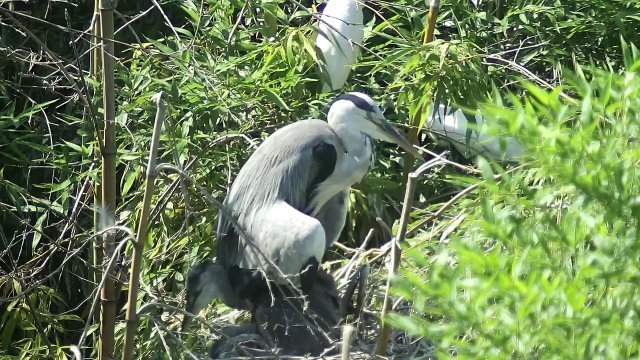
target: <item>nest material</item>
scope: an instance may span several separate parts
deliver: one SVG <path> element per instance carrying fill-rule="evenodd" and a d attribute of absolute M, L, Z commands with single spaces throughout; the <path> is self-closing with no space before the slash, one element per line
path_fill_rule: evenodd
<path fill-rule="evenodd" d="M 359 314 L 348 317 L 345 322 L 351 324 L 355 329 L 352 338 L 351 344 L 345 345 L 350 347 L 349 359 L 435 359 L 435 347 L 427 340 L 406 334 L 398 330 L 394 330 L 389 340 L 387 356 L 374 355 L 380 326 L 378 317 L 379 307 L 384 294 L 377 289 L 383 289 L 386 282 L 386 272 L 381 260 L 377 266 L 372 268 L 366 293 L 361 295 L 364 299 L 362 308 Z M 216 339 L 209 353 L 210 358 L 225 359 L 342 359 L 340 352 L 343 345 L 338 335 L 333 338 L 337 339 L 323 351 L 313 356 L 288 353 L 264 337 L 256 327 L 247 324 L 243 325 L 232 325 L 228 320 L 224 323 L 213 320 L 220 327 L 218 331 L 214 332 Z M 353 266 L 353 261 L 333 272 L 339 285 L 343 290 L 347 287 Z M 340 333 L 340 328 L 336 328 L 335 333 Z M 312 337 L 307 341 L 315 341 Z"/>

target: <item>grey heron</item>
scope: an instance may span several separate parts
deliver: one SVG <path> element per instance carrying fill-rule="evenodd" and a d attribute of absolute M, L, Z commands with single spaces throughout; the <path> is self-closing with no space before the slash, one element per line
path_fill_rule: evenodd
<path fill-rule="evenodd" d="M 355 62 L 359 53 L 359 47 L 364 39 L 363 6 L 364 0 L 329 0 L 321 14 L 316 39 L 316 48 L 324 64 L 319 68 L 323 84 L 322 92 L 326 92 L 341 89 L 349 76 L 352 66 Z"/>
<path fill-rule="evenodd" d="M 443 138 L 454 145 L 455 148 L 467 159 L 472 156 L 481 155 L 487 156 L 493 159 L 498 160 L 511 162 L 516 161 L 521 157 L 523 149 L 519 143 L 514 138 L 508 137 L 500 138 L 487 133 L 487 125 L 484 118 L 480 115 L 475 115 L 467 114 L 461 110 L 442 104 L 437 105 L 435 103 L 430 110 L 427 121 L 428 128 L 438 137 Z"/>
<path fill-rule="evenodd" d="M 223 211 L 219 214 L 217 250 L 218 261 L 229 273 L 230 284 L 241 299 L 255 299 L 256 294 L 265 288 L 238 275 L 238 270 L 261 270 L 271 280 L 278 284 L 292 284 L 308 294 L 314 280 L 314 273 L 325 252 L 337 239 L 344 225 L 347 208 L 347 197 L 350 187 L 361 180 L 369 170 L 373 154 L 373 139 L 395 143 L 414 156 L 420 158 L 420 154 L 405 137 L 387 122 L 381 110 L 371 98 L 365 94 L 353 92 L 338 96 L 330 106 L 326 122 L 314 119 L 295 122 L 278 130 L 266 139 L 249 158 L 239 172 L 224 202 L 233 212 L 239 225 L 243 226 L 250 239 L 241 237 Z"/>

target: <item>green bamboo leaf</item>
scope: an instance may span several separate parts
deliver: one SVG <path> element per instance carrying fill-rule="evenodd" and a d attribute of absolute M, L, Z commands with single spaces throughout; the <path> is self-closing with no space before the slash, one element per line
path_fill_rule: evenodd
<path fill-rule="evenodd" d="M 33 249 L 37 249 L 43 232 L 43 226 L 44 222 L 48 217 L 48 212 L 45 212 L 39 216 L 34 226 L 34 234 L 32 242 L 32 247 Z"/>
<path fill-rule="evenodd" d="M 284 100 L 276 93 L 272 89 L 266 88 L 262 88 L 265 93 L 268 99 L 275 103 L 279 107 L 283 109 L 288 111 L 292 111 L 292 109 L 288 107 Z"/>
<path fill-rule="evenodd" d="M 122 187 L 122 195 L 124 196 L 128 194 L 130 189 L 134 182 L 138 177 L 139 176 L 139 172 L 137 169 L 133 171 L 130 171 L 127 175 L 124 183 Z"/>
<path fill-rule="evenodd" d="M 68 188 L 71 183 L 71 179 L 65 179 L 65 180 L 59 183 L 55 183 L 50 185 L 49 188 L 49 192 L 52 193 L 60 191 Z"/>

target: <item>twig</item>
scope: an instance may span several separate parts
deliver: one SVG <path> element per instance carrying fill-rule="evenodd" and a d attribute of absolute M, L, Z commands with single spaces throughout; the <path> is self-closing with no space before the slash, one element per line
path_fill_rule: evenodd
<path fill-rule="evenodd" d="M 124 343 L 124 350 L 122 354 L 122 360 L 132 359 L 134 350 L 135 333 L 137 329 L 137 323 L 136 310 L 142 255 L 149 225 L 149 216 L 154 187 L 154 183 L 156 176 L 156 164 L 162 126 L 166 111 L 166 106 L 162 98 L 163 93 L 160 92 L 154 97 L 157 102 L 157 109 L 151 141 L 149 158 L 146 173 L 146 179 L 142 205 L 136 238 L 133 245 L 133 259 L 131 264 L 128 300 L 126 318 L 126 329 Z"/>
<path fill-rule="evenodd" d="M 172 31 L 176 39 L 176 44 L 178 44 L 178 47 L 181 42 L 181 40 L 179 36 L 171 22 L 169 18 L 165 13 L 161 6 L 160 5 L 157 1 L 158 0 L 152 0 L 153 3 L 158 9 Z"/>
<path fill-rule="evenodd" d="M 358 290 L 358 295 L 354 312 L 354 320 L 358 319 L 364 307 L 364 303 L 366 295 L 366 291 L 368 279 L 370 268 L 369 264 L 364 264 L 360 269 L 359 273 Z"/>
<path fill-rule="evenodd" d="M 227 41 L 227 46 L 231 46 L 231 41 L 235 32 L 237 29 L 248 6 L 249 2 L 250 1 L 246 1 L 240 11 L 237 19 L 230 31 L 229 34 Z"/>
<path fill-rule="evenodd" d="M 336 242 L 333 246 L 337 247 L 337 248 L 342 250 L 346 253 L 355 253 L 359 250 L 357 249 L 352 248 L 340 243 L 341 242 Z"/>
<path fill-rule="evenodd" d="M 401 258 L 401 249 L 399 245 L 405 238 L 407 226 L 409 220 L 413 201 L 413 197 L 418 179 L 426 170 L 444 163 L 441 159 L 437 158 L 422 165 L 415 171 L 409 174 L 405 194 L 403 207 L 399 224 L 397 235 L 392 240 L 391 265 L 388 274 L 383 305 L 380 318 L 382 326 L 376 347 L 376 354 L 383 355 L 386 353 L 387 344 L 390 333 L 390 327 L 384 320 L 388 312 L 391 308 L 390 290 L 392 277 L 394 276 L 399 266 Z"/>
<path fill-rule="evenodd" d="M 156 326 L 158 326 L 164 330 L 168 335 L 174 339 L 174 341 L 179 342 L 179 339 L 171 332 L 166 328 L 162 322 L 158 321 L 157 320 L 154 316 L 150 315 L 150 319 L 153 321 Z M 192 358 L 195 360 L 199 360 L 199 358 L 194 355 L 189 349 L 184 348 L 185 352 Z"/>
<path fill-rule="evenodd" d="M 336 278 L 343 278 L 343 282 L 347 280 L 352 269 L 357 260 L 364 251 L 368 243 L 373 236 L 374 232 L 374 229 L 370 229 L 364 240 L 360 246 L 355 252 L 355 253 L 351 258 L 345 267 L 341 268 L 339 272 L 336 274 Z"/>
<path fill-rule="evenodd" d="M 446 153 L 440 154 L 438 154 L 418 145 L 413 145 L 415 146 L 419 149 L 440 160 L 447 164 L 451 165 L 462 170 L 463 171 L 470 173 L 477 174 L 481 174 L 481 171 L 472 167 L 463 165 L 445 158 Z"/>
<path fill-rule="evenodd" d="M 133 27 L 132 27 L 130 22 L 126 22 L 126 18 L 123 14 L 116 10 L 114 10 L 114 14 L 123 22 L 125 22 L 125 24 L 116 31 L 114 32 L 114 36 L 115 34 L 126 26 L 130 31 L 131 33 L 135 38 L 138 44 L 141 44 L 142 42 L 141 38 L 139 36 Z M 153 7 L 149 8 L 152 9 Z"/>
<path fill-rule="evenodd" d="M 154 324 L 154 326 L 161 341 L 165 350 L 168 360 L 173 360 L 169 346 L 168 346 L 166 341 L 159 326 L 157 321 L 155 321 L 155 318 L 151 316 L 151 318 Z"/>
<path fill-rule="evenodd" d="M 525 76 L 529 79 L 551 90 L 555 89 L 555 87 L 532 72 L 521 65 L 513 61 L 505 59 L 500 56 L 496 55 L 486 54 L 488 55 L 479 55 L 480 57 L 495 60 L 504 63 L 506 67 L 511 69 Z M 559 95 L 566 100 L 575 105 L 578 101 L 561 91 Z M 489 65 L 495 65 L 494 63 Z"/>
<path fill-rule="evenodd" d="M 151 7 L 139 14 L 133 17 L 128 21 L 124 22 L 124 24 L 113 33 L 117 34 L 121 31 L 126 27 L 129 27 L 131 31 L 137 39 L 137 37 L 138 37 L 131 26 L 131 24 L 144 16 L 156 7 L 153 4 Z"/>
<path fill-rule="evenodd" d="M 202 22 L 202 18 L 204 10 L 204 0 L 201 0 L 199 8 L 198 20 L 197 25 L 190 42 L 188 49 L 193 49 L 195 43 L 198 36 L 198 33 L 200 30 Z"/>
<path fill-rule="evenodd" d="M 340 301 L 340 308 L 341 312 L 340 317 L 341 319 L 346 320 L 347 312 L 349 303 L 352 303 L 352 298 L 355 291 L 360 281 L 360 273 L 358 272 L 352 275 L 347 287 Z"/>

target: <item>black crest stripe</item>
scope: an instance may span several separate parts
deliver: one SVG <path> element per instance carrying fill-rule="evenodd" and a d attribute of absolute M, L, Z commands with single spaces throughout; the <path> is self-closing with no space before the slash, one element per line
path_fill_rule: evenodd
<path fill-rule="evenodd" d="M 353 94 L 347 93 L 348 94 L 343 94 L 337 97 L 330 105 L 338 101 L 342 100 L 346 100 L 351 102 L 358 108 L 367 112 L 375 112 L 374 105 L 365 100 L 358 96 Z"/>

